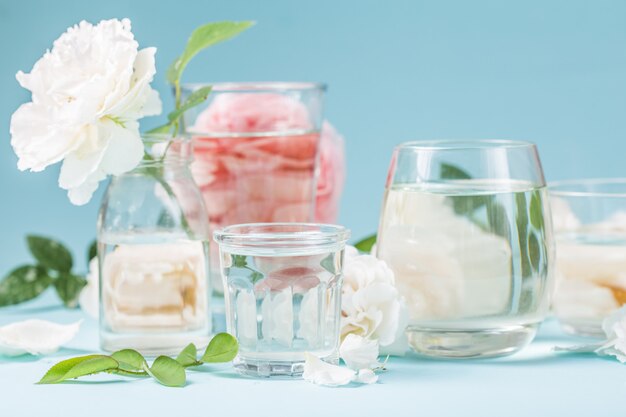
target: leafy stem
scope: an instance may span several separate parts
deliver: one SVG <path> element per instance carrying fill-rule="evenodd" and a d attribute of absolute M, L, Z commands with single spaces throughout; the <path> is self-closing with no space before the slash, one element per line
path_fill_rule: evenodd
<path fill-rule="evenodd" d="M 116 352 L 111 355 L 90 355 L 71 358 L 60 362 L 51 367 L 37 384 L 54 384 L 81 377 L 101 373 L 105 373 L 128 377 L 141 378 L 151 377 L 164 386 L 181 387 L 186 384 L 186 375 L 185 370 L 190 367 L 196 367 L 208 363 L 219 363 L 230 362 L 236 355 L 238 351 L 238 344 L 236 339 L 228 333 L 219 333 L 213 337 L 200 359 L 197 358 L 197 347 L 192 343 L 188 344 L 175 359 L 167 356 L 158 356 L 150 366 L 146 360 L 138 351 L 131 349 L 124 349 Z"/>

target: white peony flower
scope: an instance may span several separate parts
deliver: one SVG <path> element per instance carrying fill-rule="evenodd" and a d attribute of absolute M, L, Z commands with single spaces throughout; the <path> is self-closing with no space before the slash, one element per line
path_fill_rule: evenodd
<path fill-rule="evenodd" d="M 394 284 L 394 274 L 384 261 L 378 259 L 372 255 L 359 255 L 353 247 L 347 247 L 343 271 L 344 279 L 342 291 L 342 304 L 341 335 L 342 341 L 348 334 L 353 334 L 368 338 L 377 340 L 381 346 L 391 345 L 397 339 L 402 309 L 401 299 L 399 293 Z"/>
<path fill-rule="evenodd" d="M 98 258 L 94 257 L 89 264 L 89 271 L 87 277 L 87 284 L 81 291 L 79 298 L 79 304 L 82 310 L 90 316 L 97 319 L 99 315 L 99 269 Z"/>
<path fill-rule="evenodd" d="M 369 369 L 378 367 L 381 364 L 378 362 L 379 350 L 379 345 L 377 340 L 373 340 L 354 334 L 348 334 L 343 341 L 340 346 L 339 352 L 341 357 L 349 368 L 357 371 L 363 369 Z"/>
<path fill-rule="evenodd" d="M 19 107 L 10 120 L 11 145 L 18 157 L 18 169 L 38 172 L 55 163 L 63 161 L 58 186 L 67 190 L 71 202 L 78 205 L 87 203 L 101 180 L 108 175 L 118 175 L 137 167 L 143 156 L 144 150 L 139 131 L 138 118 L 161 113 L 161 103 L 158 93 L 150 87 L 155 71 L 155 47 L 139 50 L 128 19 L 118 20 L 114 19 L 101 22 L 95 26 L 85 21 L 68 29 L 36 63 L 30 73 L 18 72 L 16 77 L 21 86 L 32 92 L 32 101 Z"/>

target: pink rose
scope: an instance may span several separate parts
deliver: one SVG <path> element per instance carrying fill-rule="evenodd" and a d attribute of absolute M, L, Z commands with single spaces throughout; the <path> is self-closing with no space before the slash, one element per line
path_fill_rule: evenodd
<path fill-rule="evenodd" d="M 192 167 L 193 174 L 204 195 L 212 224 L 222 227 L 229 224 L 251 222 L 312 221 L 311 214 L 317 222 L 335 223 L 338 213 L 339 200 L 345 175 L 343 140 L 329 123 L 325 122 L 320 136 L 315 133 L 307 133 L 312 127 L 305 105 L 296 100 L 282 94 L 226 93 L 217 96 L 208 108 L 198 116 L 192 131 L 210 133 L 211 137 L 194 136 L 195 161 Z M 241 133 L 263 132 L 263 136 L 242 136 Z M 316 199 L 315 213 L 311 213 L 311 199 L 314 194 Z M 319 151 L 319 169 L 315 178 L 315 159 Z M 287 132 L 294 133 L 272 136 L 266 132 Z M 316 179 L 318 187 L 312 189 Z"/>

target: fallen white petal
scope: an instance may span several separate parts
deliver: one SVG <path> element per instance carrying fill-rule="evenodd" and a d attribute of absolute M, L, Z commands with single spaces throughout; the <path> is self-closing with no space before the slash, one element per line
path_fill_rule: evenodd
<path fill-rule="evenodd" d="M 377 382 L 378 381 L 378 377 L 374 372 L 373 370 L 369 369 L 360 369 L 354 380 L 356 382 L 364 384 L 373 384 Z"/>
<path fill-rule="evenodd" d="M 304 380 L 320 385 L 329 386 L 336 386 L 347 385 L 355 378 L 356 372 L 344 367 L 330 364 L 323 361 L 314 355 L 307 352 L 305 355 L 305 362 L 303 376 L 302 374 Z"/>
<path fill-rule="evenodd" d="M 353 334 L 348 334 L 342 343 L 339 350 L 341 359 L 343 359 L 346 364 L 350 369 L 357 370 L 368 368 L 374 368 L 378 366 L 379 346 L 378 341 L 365 338 L 359 335 Z"/>
<path fill-rule="evenodd" d="M 79 330 L 82 320 L 68 325 L 63 325 L 48 321 L 36 319 L 30 319 L 23 321 L 13 323 L 0 327 L 0 354 L 7 356 L 16 356 L 28 353 L 34 355 L 44 355 L 54 353 L 63 345 L 73 339 Z"/>

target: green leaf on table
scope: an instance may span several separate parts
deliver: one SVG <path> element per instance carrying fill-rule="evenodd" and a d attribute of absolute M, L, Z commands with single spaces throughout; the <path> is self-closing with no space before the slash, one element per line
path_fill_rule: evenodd
<path fill-rule="evenodd" d="M 219 333 L 213 337 L 206 349 L 201 359 L 202 362 L 207 363 L 215 363 L 228 362 L 234 359 L 238 351 L 238 343 L 236 338 L 228 333 Z"/>
<path fill-rule="evenodd" d="M 97 240 L 94 239 L 90 244 L 88 249 L 87 256 L 87 262 L 89 265 L 89 263 L 93 258 L 97 257 Z"/>
<path fill-rule="evenodd" d="M 160 383 L 163 385 L 171 387 L 181 387 L 185 385 L 186 379 L 185 369 L 178 361 L 166 356 L 160 356 L 156 358 L 151 367 L 144 366 L 144 369 Z"/>
<path fill-rule="evenodd" d="M 83 277 L 68 273 L 62 273 L 55 279 L 53 284 L 57 293 L 67 308 L 75 308 L 78 304 L 78 298 L 82 289 L 87 285 L 87 280 Z"/>
<path fill-rule="evenodd" d="M 60 272 L 70 272 L 73 264 L 72 256 L 69 250 L 61 243 L 52 239 L 40 236 L 28 235 L 26 239 L 30 251 L 35 258 L 43 267 Z"/>
<path fill-rule="evenodd" d="M 119 365 L 117 361 L 109 356 L 101 355 L 88 355 L 61 361 L 48 370 L 48 371 L 37 384 L 52 384 L 79 377 L 117 369 Z"/>
<path fill-rule="evenodd" d="M 134 372 L 139 371 L 143 371 L 147 365 L 145 358 L 138 352 L 132 349 L 124 349 L 115 352 L 111 355 L 119 364 L 119 368 L 124 371 L 129 371 Z"/>
<path fill-rule="evenodd" d="M 234 22 L 227 21 L 206 24 L 195 29 L 188 40 L 184 51 L 170 66 L 167 71 L 167 80 L 172 84 L 178 84 L 187 65 L 194 56 L 204 49 L 216 44 L 227 40 L 237 35 L 254 24 L 254 22 L 247 21 L 241 22 Z"/>
<path fill-rule="evenodd" d="M 23 265 L 11 271 L 0 283 L 0 306 L 4 306 L 16 304 L 30 300 L 38 296 L 49 287 L 52 282 L 52 278 L 48 274 L 47 270 L 41 266 L 29 265 Z"/>
<path fill-rule="evenodd" d="M 197 360 L 197 350 L 196 346 L 192 343 L 190 343 L 183 349 L 177 357 L 176 361 L 185 367 L 192 366 L 201 365 L 202 363 Z"/>
<path fill-rule="evenodd" d="M 366 253 L 370 253 L 373 247 L 377 240 L 377 235 L 373 234 L 359 241 L 354 245 L 356 249 L 362 252 Z"/>
<path fill-rule="evenodd" d="M 205 86 L 191 93 L 185 101 L 180 108 L 176 109 L 168 114 L 168 119 L 170 123 L 176 122 L 186 111 L 190 109 L 203 103 L 208 97 L 212 89 L 212 86 Z"/>

